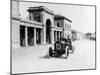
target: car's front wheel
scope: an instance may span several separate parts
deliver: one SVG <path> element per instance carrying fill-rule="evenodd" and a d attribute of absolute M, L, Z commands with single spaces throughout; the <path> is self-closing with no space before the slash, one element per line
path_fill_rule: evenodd
<path fill-rule="evenodd" d="M 52 56 L 52 47 L 50 47 L 49 50 L 49 56 L 53 57 Z"/>

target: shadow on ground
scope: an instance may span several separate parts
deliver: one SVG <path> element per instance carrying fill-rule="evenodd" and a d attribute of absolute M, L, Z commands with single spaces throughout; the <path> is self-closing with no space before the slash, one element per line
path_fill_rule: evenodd
<path fill-rule="evenodd" d="M 41 56 L 38 58 L 43 59 L 49 59 L 50 58 L 49 55 L 43 55 L 45 56 Z"/>
<path fill-rule="evenodd" d="M 46 55 L 38 57 L 41 59 L 47 59 L 54 58 L 57 59 L 55 58 L 60 59 L 68 59 L 64 57 L 66 56 L 54 57 L 50 57 L 49 55 Z"/>

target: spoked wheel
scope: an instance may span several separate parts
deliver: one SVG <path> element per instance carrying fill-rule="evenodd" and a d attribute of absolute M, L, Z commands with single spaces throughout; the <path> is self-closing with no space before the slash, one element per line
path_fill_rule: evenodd
<path fill-rule="evenodd" d="M 53 51 L 51 46 L 49 49 L 49 56 L 54 57 L 55 57 L 56 53 L 54 50 Z"/>
<path fill-rule="evenodd" d="M 49 50 L 49 56 L 53 57 L 52 56 L 52 47 L 50 47 Z"/>
<path fill-rule="evenodd" d="M 52 50 L 52 47 L 50 47 L 49 50 L 49 56 L 52 57 L 59 57 L 60 56 L 56 51 Z"/>
<path fill-rule="evenodd" d="M 69 46 L 67 46 L 65 50 L 65 59 L 67 59 L 69 55 Z"/>

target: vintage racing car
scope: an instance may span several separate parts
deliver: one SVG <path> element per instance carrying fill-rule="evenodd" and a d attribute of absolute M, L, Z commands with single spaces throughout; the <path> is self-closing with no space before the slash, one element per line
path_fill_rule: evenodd
<path fill-rule="evenodd" d="M 64 54 L 65 54 L 65 58 L 67 58 L 69 55 L 70 50 L 73 54 L 74 53 L 75 47 L 76 46 L 70 46 L 69 42 L 66 42 L 66 39 L 64 37 L 63 40 L 57 41 L 55 42 L 53 47 L 49 47 L 49 56 L 52 57 L 59 57 L 63 55 Z"/>

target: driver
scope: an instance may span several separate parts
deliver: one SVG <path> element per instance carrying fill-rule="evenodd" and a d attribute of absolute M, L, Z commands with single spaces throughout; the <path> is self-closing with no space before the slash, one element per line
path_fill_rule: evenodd
<path fill-rule="evenodd" d="M 69 55 L 69 50 L 72 50 L 72 46 L 70 37 L 69 36 L 68 34 L 66 41 L 65 40 L 66 44 L 66 49 L 65 54 L 65 60 Z M 69 48 L 68 50 L 67 48 L 68 46 Z"/>
<path fill-rule="evenodd" d="M 72 50 L 72 45 L 71 40 L 68 34 L 67 38 L 61 38 L 61 40 L 65 41 L 65 46 L 64 44 L 65 47 L 63 48 L 66 48 L 65 51 L 65 57 L 66 59 L 69 55 L 69 50 Z M 68 46 L 69 48 L 68 50 L 67 48 Z"/>
<path fill-rule="evenodd" d="M 66 43 L 69 47 L 70 50 L 72 50 L 72 43 L 70 38 L 68 34 L 67 38 Z"/>

